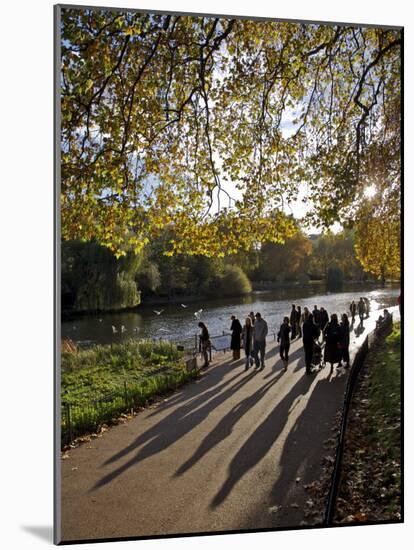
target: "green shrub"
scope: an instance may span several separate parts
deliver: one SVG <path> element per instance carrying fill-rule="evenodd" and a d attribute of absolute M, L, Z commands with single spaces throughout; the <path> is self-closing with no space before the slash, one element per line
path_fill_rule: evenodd
<path fill-rule="evenodd" d="M 214 294 L 220 296 L 230 296 L 250 293 L 253 290 L 249 279 L 240 267 L 233 265 L 225 265 L 221 274 L 215 277 L 210 288 L 210 294 Z"/>

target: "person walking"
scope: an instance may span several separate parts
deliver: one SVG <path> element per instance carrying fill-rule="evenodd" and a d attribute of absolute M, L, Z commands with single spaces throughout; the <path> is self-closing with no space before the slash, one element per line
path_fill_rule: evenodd
<path fill-rule="evenodd" d="M 342 366 L 342 361 L 346 362 L 345 363 L 345 368 L 349 368 L 350 364 L 349 350 L 350 338 L 350 329 L 348 316 L 344 313 L 341 318 L 340 329 L 340 335 L 339 344 L 341 359 L 339 366 Z"/>
<path fill-rule="evenodd" d="M 201 320 L 198 324 L 198 327 L 201 328 L 201 332 L 199 336 L 200 345 L 199 348 L 201 352 L 204 359 L 204 365 L 202 365 L 202 368 L 206 368 L 209 364 L 209 353 L 211 345 L 209 333 L 207 326 Z"/>
<path fill-rule="evenodd" d="M 255 316 L 253 343 L 254 356 L 255 362 L 255 369 L 258 369 L 260 365 L 263 371 L 265 364 L 265 359 L 266 337 L 268 333 L 268 326 L 266 322 L 258 311 Z M 260 362 L 259 359 L 259 352 L 260 354 Z"/>
<path fill-rule="evenodd" d="M 301 324 L 303 325 L 304 321 L 305 322 L 309 315 L 309 311 L 308 307 L 305 306 L 303 312 L 301 316 Z"/>
<path fill-rule="evenodd" d="M 322 306 L 320 309 L 320 328 L 322 332 L 323 332 L 325 328 L 329 321 L 329 318 L 328 313 Z"/>
<path fill-rule="evenodd" d="M 295 304 L 292 304 L 292 307 L 290 315 L 291 334 L 291 338 L 292 340 L 296 338 L 296 333 L 297 333 L 296 329 L 297 321 L 297 313 Z"/>
<path fill-rule="evenodd" d="M 350 311 L 352 322 L 353 325 L 355 321 L 356 312 L 357 310 L 357 306 L 354 300 L 353 299 L 350 305 Z"/>
<path fill-rule="evenodd" d="M 318 305 L 314 305 L 314 308 L 312 312 L 313 317 L 313 321 L 315 325 L 319 328 L 320 328 L 320 311 L 317 306 Z"/>
<path fill-rule="evenodd" d="M 249 316 L 251 320 L 252 326 L 254 326 L 255 318 L 254 312 L 252 310 L 249 314 Z"/>
<path fill-rule="evenodd" d="M 249 366 L 253 364 L 253 338 L 254 328 L 250 316 L 245 319 L 245 323 L 242 330 L 242 343 L 246 358 L 245 365 L 245 370 L 248 370 Z"/>
<path fill-rule="evenodd" d="M 302 328 L 301 330 L 302 322 L 302 317 L 301 306 L 297 306 L 297 329 L 298 337 L 301 338 L 302 336 Z"/>
<path fill-rule="evenodd" d="M 317 337 L 319 333 L 319 329 L 314 323 L 313 315 L 309 314 L 302 327 L 302 336 L 303 344 L 305 355 L 305 360 L 306 374 L 311 374 L 312 370 L 311 364 L 313 351 L 314 341 Z"/>
<path fill-rule="evenodd" d="M 280 356 L 284 365 L 285 372 L 287 370 L 288 364 L 288 356 L 290 345 L 290 336 L 291 328 L 289 324 L 289 317 L 285 316 L 279 330 L 277 337 L 277 342 L 280 343 Z"/>
<path fill-rule="evenodd" d="M 338 321 L 338 318 L 336 314 L 332 314 L 330 322 L 328 324 L 325 328 L 324 334 L 324 338 L 326 342 L 324 356 L 324 363 L 331 363 L 331 372 L 335 363 L 340 363 L 341 359 L 341 354 L 339 346 L 340 336 L 340 329 Z"/>
<path fill-rule="evenodd" d="M 358 313 L 360 321 L 360 324 L 363 325 L 363 322 L 365 310 L 365 304 L 363 298 L 361 297 L 358 303 L 357 308 Z"/>
<path fill-rule="evenodd" d="M 232 315 L 231 318 L 232 323 L 230 329 L 232 332 L 230 348 L 232 349 L 233 353 L 233 361 L 240 359 L 241 335 L 242 331 L 242 327 L 240 322 L 235 315 Z"/>
<path fill-rule="evenodd" d="M 366 318 L 368 318 L 370 313 L 370 302 L 368 298 L 364 297 L 363 299 L 365 307 L 365 310 Z"/>

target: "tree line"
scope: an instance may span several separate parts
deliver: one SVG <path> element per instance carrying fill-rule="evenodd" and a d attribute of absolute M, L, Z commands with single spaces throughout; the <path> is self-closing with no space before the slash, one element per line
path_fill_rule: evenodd
<path fill-rule="evenodd" d="M 94 242 L 67 241 L 62 243 L 62 305 L 64 310 L 87 311 L 115 310 L 136 307 L 142 302 L 154 300 L 166 301 L 183 297 L 202 297 L 213 298 L 249 294 L 255 286 L 266 285 L 272 287 L 299 282 L 305 284 L 315 281 L 324 281 L 331 290 L 340 289 L 343 281 L 363 281 L 378 278 L 375 273 L 366 273 L 359 259 L 355 244 L 355 233 L 349 229 L 337 234 L 331 233 L 307 236 L 301 230 L 283 244 L 263 243 L 244 251 L 222 257 L 211 258 L 201 255 L 184 254 L 169 256 L 165 254 L 166 242 L 172 236 L 166 231 L 162 237 L 148 244 L 140 254 L 130 253 L 118 259 L 108 248 Z M 398 271 L 386 271 L 387 278 L 398 278 Z"/>

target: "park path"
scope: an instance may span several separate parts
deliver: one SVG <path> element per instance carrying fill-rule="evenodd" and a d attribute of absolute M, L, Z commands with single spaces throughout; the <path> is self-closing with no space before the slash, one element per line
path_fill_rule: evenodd
<path fill-rule="evenodd" d="M 162 402 L 140 413 L 130 421 L 112 428 L 101 437 L 70 451 L 70 457 L 61 464 L 62 541 L 206 532 L 251 530 L 297 526 L 303 521 L 303 508 L 308 497 L 303 485 L 316 481 L 321 475 L 321 460 L 326 453 L 324 442 L 331 437 L 337 412 L 341 409 L 347 376 L 347 370 L 325 368 L 310 376 L 304 374 L 303 351 L 300 340 L 291 344 L 289 371 L 284 372 L 275 341 L 268 344 L 264 371 L 244 370 L 244 361 L 231 362 L 229 354 L 216 353 L 212 364 L 197 381 L 184 386 Z M 354 352 L 371 329 L 377 314 L 365 322 L 365 331 L 351 335 L 351 347 Z"/>

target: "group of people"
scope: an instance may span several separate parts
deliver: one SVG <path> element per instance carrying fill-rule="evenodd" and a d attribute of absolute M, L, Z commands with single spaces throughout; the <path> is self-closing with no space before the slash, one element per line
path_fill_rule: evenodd
<path fill-rule="evenodd" d="M 337 314 L 333 314 L 329 317 L 328 313 L 322 306 L 319 310 L 316 304 L 311 312 L 305 306 L 302 314 L 300 307 L 293 304 L 290 317 L 285 316 L 277 336 L 277 340 L 280 345 L 280 355 L 286 371 L 288 366 L 290 342 L 297 337 L 302 338 L 305 358 L 306 374 L 311 374 L 313 365 L 323 365 L 330 362 L 332 370 L 334 363 L 341 367 L 344 360 L 344 367 L 349 367 L 349 361 L 350 325 L 347 313 L 342 314 L 340 323 Z M 322 350 L 324 346 L 324 351 L 322 359 Z M 322 334 L 322 341 L 319 339 Z"/>
<path fill-rule="evenodd" d="M 342 313 L 340 321 L 335 313 L 329 317 L 328 312 L 322 307 L 318 308 L 316 304 L 311 312 L 306 308 L 292 304 L 290 316 L 285 316 L 277 334 L 280 356 L 286 371 L 289 363 L 289 352 L 291 341 L 297 338 L 302 338 L 305 360 L 306 373 L 310 375 L 313 366 L 323 366 L 329 362 L 332 370 L 334 365 L 349 367 L 350 322 L 347 313 Z M 243 325 L 235 315 L 231 316 L 231 347 L 234 362 L 240 359 L 240 350 L 244 349 L 245 359 L 245 370 L 254 365 L 256 369 L 264 370 L 265 364 L 266 338 L 268 333 L 268 326 L 266 321 L 259 312 L 250 312 Z M 204 360 L 204 367 L 209 365 L 209 351 L 211 344 L 209 333 L 205 323 L 200 321 L 197 325 L 201 328 L 200 341 L 200 347 Z M 369 315 L 369 301 L 362 298 L 357 304 L 353 300 L 349 307 L 353 323 L 357 312 L 362 322 L 364 317 Z"/>
<path fill-rule="evenodd" d="M 298 337 L 302 337 L 302 327 L 310 313 L 308 308 L 304 307 L 303 313 L 299 305 L 292 304 L 292 308 L 288 320 L 290 324 L 291 328 L 291 332 L 290 337 L 292 340 Z M 322 306 L 319 310 L 316 305 L 312 311 L 313 321 L 319 326 L 323 328 L 329 322 L 329 318 L 328 314 Z"/>
<path fill-rule="evenodd" d="M 245 370 L 254 364 L 256 369 L 263 369 L 265 365 L 265 359 L 266 339 L 268 332 L 268 327 L 267 323 L 262 317 L 260 312 L 250 312 L 246 318 L 243 327 L 235 315 L 231 315 L 231 342 L 230 346 L 233 353 L 233 361 L 240 359 L 240 349 L 243 348 L 245 352 Z M 206 324 L 200 321 L 198 325 L 201 330 L 200 337 L 200 350 L 203 356 L 204 362 L 203 368 L 209 365 L 209 350 L 211 346 L 210 336 Z"/>
<path fill-rule="evenodd" d="M 252 310 L 246 318 L 243 327 L 235 315 L 230 316 L 232 321 L 230 329 L 232 333 L 230 346 L 233 352 L 233 360 L 238 360 L 240 357 L 240 349 L 243 348 L 245 353 L 245 368 L 246 370 L 255 363 L 255 369 L 264 368 L 266 343 L 266 339 L 268 332 L 268 327 L 267 323 L 262 317 L 260 311 L 255 314 Z"/>
<path fill-rule="evenodd" d="M 356 315 L 358 314 L 361 324 L 363 324 L 363 319 L 369 317 L 370 309 L 370 304 L 368 299 L 361 297 L 357 304 L 353 299 L 350 305 L 350 309 L 352 324 L 354 323 Z"/>

